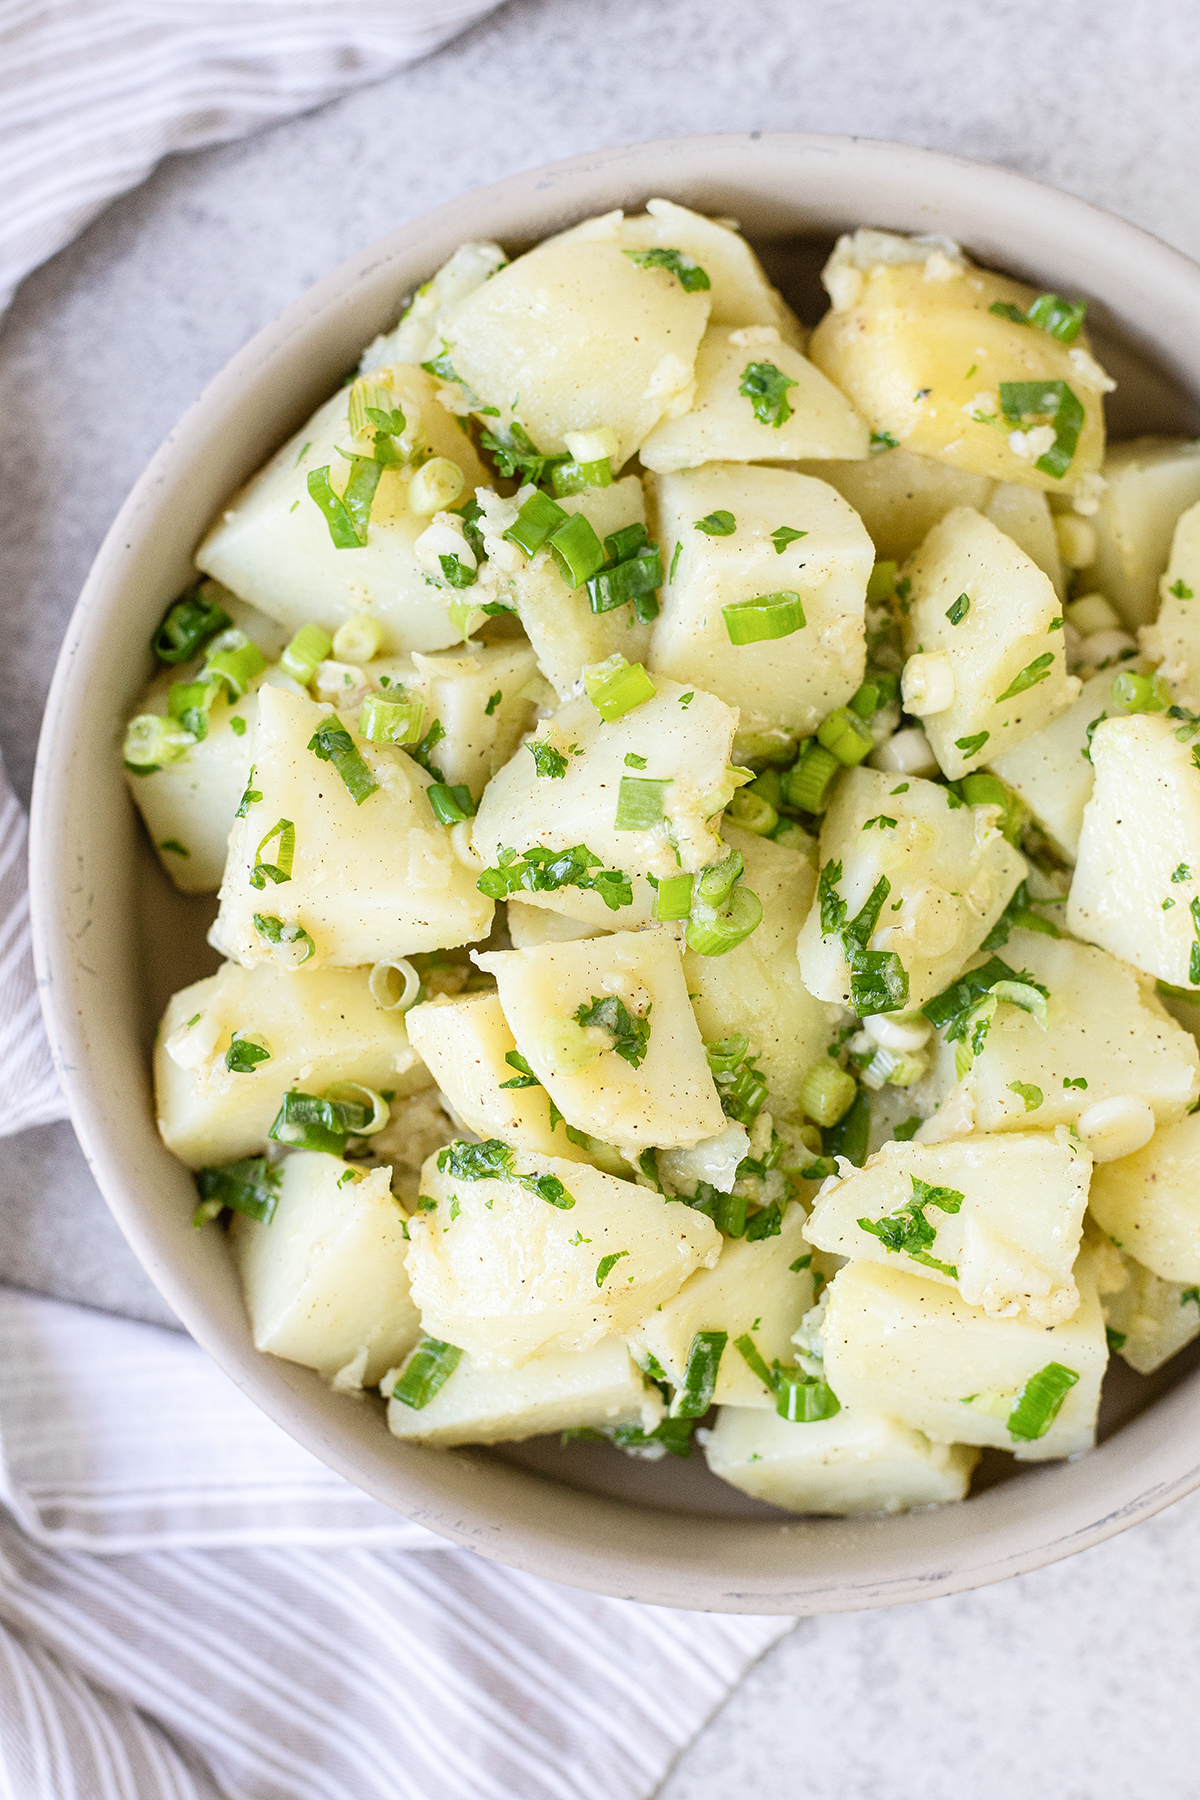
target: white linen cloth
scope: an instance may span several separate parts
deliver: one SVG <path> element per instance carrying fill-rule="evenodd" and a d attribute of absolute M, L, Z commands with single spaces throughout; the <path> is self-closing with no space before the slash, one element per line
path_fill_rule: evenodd
<path fill-rule="evenodd" d="M 570 1592 L 452 1549 L 349 1486 L 270 1424 L 185 1336 L 0 1287 L 0 1800 L 645 1800 L 751 1662 L 791 1626 L 785 1618 L 707 1617 Z M 23 274 L 70 240 L 115 195 L 142 180 L 162 154 L 234 137 L 392 71 L 492 9 L 489 0 L 0 0 L 0 312 Z M 42 1028 L 29 949 L 25 821 L 0 769 L 0 1135 L 66 1116 Z"/>

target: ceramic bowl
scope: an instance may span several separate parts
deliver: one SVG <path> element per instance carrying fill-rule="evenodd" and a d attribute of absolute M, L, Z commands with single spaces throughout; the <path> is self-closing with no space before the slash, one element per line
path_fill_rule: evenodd
<path fill-rule="evenodd" d="M 147 1054 L 166 994 L 216 966 L 203 940 L 212 905 L 170 892 L 144 843 L 120 774 L 119 733 L 151 670 L 145 646 L 167 602 L 190 581 L 192 552 L 216 508 L 326 396 L 372 337 L 395 321 L 401 302 L 465 239 L 489 236 L 516 250 L 587 216 L 661 195 L 739 221 L 803 314 L 821 310 L 815 275 L 835 233 L 859 224 L 951 235 L 979 259 L 1050 289 L 1088 296 L 1101 355 L 1120 381 L 1111 416 L 1115 432 L 1196 430 L 1200 397 L 1200 267 L 1111 214 L 1008 172 L 901 146 L 813 135 L 759 134 L 674 139 L 575 158 L 474 192 L 381 239 L 313 287 L 235 357 L 179 422 L 133 490 L 99 553 L 69 625 L 46 710 L 33 803 L 32 897 L 36 951 L 49 1033 L 76 1129 L 98 1183 L 129 1242 L 182 1323 L 251 1398 L 300 1443 L 387 1506 L 496 1561 L 607 1594 L 695 1609 L 797 1614 L 884 1605 L 971 1588 L 1060 1559 L 1144 1518 L 1200 1484 L 1200 1374 L 1186 1353 L 1153 1381 L 1117 1380 L 1098 1449 L 1078 1460 L 1008 1471 L 963 1504 L 902 1516 L 849 1520 L 787 1517 L 713 1480 L 700 1458 L 647 1465 L 604 1448 L 540 1442 L 498 1450 L 427 1451 L 390 1438 L 380 1408 L 332 1394 L 311 1371 L 255 1352 L 223 1234 L 189 1229 L 194 1194 L 189 1173 L 163 1148 L 154 1126 Z"/>

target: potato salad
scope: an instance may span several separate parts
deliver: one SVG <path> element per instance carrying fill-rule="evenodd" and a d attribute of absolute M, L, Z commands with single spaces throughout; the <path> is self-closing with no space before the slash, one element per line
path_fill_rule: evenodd
<path fill-rule="evenodd" d="M 1034 1462 L 1088 1450 L 1110 1355 L 1149 1374 L 1200 1327 L 1200 443 L 1156 438 L 1105 446 L 1106 373 L 1089 344 L 1085 298 L 1047 293 L 980 266 L 954 241 L 863 228 L 839 239 L 823 273 L 830 306 L 810 330 L 774 288 L 737 226 L 655 198 L 643 214 L 594 217 L 510 260 L 496 243 L 462 245 L 316 414 L 222 510 L 195 554 L 200 580 L 170 606 L 151 645 L 158 667 L 123 741 L 128 785 L 170 881 L 217 900 L 209 940 L 221 966 L 170 1000 L 153 1051 L 159 1129 L 199 1189 L 193 1227 L 227 1232 L 258 1349 L 309 1367 L 418 1446 L 492 1444 L 550 1434 L 646 1459 L 696 1456 L 743 1493 L 797 1514 L 884 1513 L 964 1499 L 983 1449 Z"/>

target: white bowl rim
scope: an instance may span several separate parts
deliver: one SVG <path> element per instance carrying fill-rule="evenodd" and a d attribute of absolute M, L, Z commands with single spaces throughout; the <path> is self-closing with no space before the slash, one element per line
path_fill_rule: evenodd
<path fill-rule="evenodd" d="M 501 237 L 545 235 L 547 214 L 566 222 L 602 208 L 603 196 L 696 193 L 743 182 L 753 210 L 755 182 L 810 179 L 806 216 L 822 231 L 839 219 L 934 231 L 951 216 L 978 217 L 971 247 L 1012 267 L 1060 265 L 1078 290 L 1101 294 L 1127 338 L 1146 347 L 1182 386 L 1200 397 L 1200 349 L 1192 347 L 1200 311 L 1200 267 L 1151 235 L 1085 202 L 1006 170 L 900 144 L 815 134 L 754 132 L 678 138 L 605 150 L 521 173 L 444 205 L 366 247 L 304 293 L 261 331 L 217 375 L 152 457 L 102 544 L 70 620 L 51 686 L 38 750 L 31 823 L 31 904 L 36 967 L 51 1048 L 80 1142 L 116 1221 L 182 1323 L 249 1396 L 310 1451 L 385 1504 L 496 1561 L 597 1592 L 699 1610 L 802 1614 L 893 1604 L 957 1592 L 1046 1565 L 1107 1538 L 1200 1486 L 1200 1425 L 1189 1399 L 1200 1372 L 1160 1398 L 1083 1461 L 1042 1466 L 1036 1476 L 956 1506 L 900 1519 L 763 1521 L 691 1519 L 569 1489 L 469 1451 L 445 1458 L 391 1443 L 389 1456 L 359 1441 L 313 1376 L 255 1352 L 229 1305 L 202 1298 L 155 1218 L 156 1193 L 136 1173 L 128 1117 L 107 1109 L 108 1045 L 84 938 L 92 918 L 90 884 L 106 879 L 100 846 L 90 845 L 77 789 L 109 778 L 88 764 L 104 739 L 96 715 L 106 634 L 168 490 L 246 388 L 323 331 L 336 337 L 339 320 L 394 262 L 430 269 L 460 240 L 479 234 L 479 213 L 543 219 L 530 232 L 495 231 Z M 855 214 L 839 208 L 843 190 L 860 200 Z M 123 950 L 116 958 L 128 978 L 133 968 Z M 865 218 L 864 191 L 879 202 Z"/>

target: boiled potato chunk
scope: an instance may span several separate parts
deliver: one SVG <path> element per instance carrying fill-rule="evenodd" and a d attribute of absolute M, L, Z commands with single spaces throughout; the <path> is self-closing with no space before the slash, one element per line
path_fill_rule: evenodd
<path fill-rule="evenodd" d="M 769 326 L 731 327 L 710 324 L 696 359 L 696 395 L 690 412 L 659 423 L 640 447 L 641 463 L 653 472 L 666 473 L 710 462 L 792 461 L 807 458 L 866 458 L 869 439 L 867 428 L 847 399 L 800 351 L 784 343 L 777 328 Z M 787 389 L 779 424 L 759 419 L 752 400 L 739 390 L 746 370 L 765 362 L 794 385 Z"/>
<path fill-rule="evenodd" d="M 261 1153 L 285 1092 L 294 1087 L 319 1095 L 335 1082 L 353 1081 L 377 1091 L 385 1087 L 402 1096 L 429 1085 L 429 1076 L 408 1039 L 402 1013 L 382 1010 L 370 995 L 368 969 L 326 969 L 296 972 L 263 964 L 248 969 L 229 962 L 221 970 L 175 995 L 166 1008 L 156 1039 L 154 1058 L 158 1127 L 170 1150 L 193 1169 Z M 271 1053 L 246 1074 L 226 1069 L 225 1060 L 234 1032 L 256 1035 Z"/>
<path fill-rule="evenodd" d="M 847 503 L 828 484 L 785 470 L 716 462 L 699 469 L 658 477 L 653 483 L 658 535 L 668 576 L 653 634 L 650 669 L 715 692 L 741 711 L 741 730 L 811 733 L 830 711 L 850 698 L 860 683 L 865 663 L 863 602 L 875 555 L 863 526 Z M 805 624 L 784 637 L 734 644 L 723 607 L 781 593 L 799 594 Z M 737 526 L 730 535 L 712 535 L 697 529 L 698 522 L 716 512 L 732 513 Z M 772 540 L 781 527 L 805 535 L 786 542 Z"/>
<path fill-rule="evenodd" d="M 360 370 L 364 374 L 392 364 L 417 364 L 437 358 L 441 344 L 441 322 L 448 311 L 492 276 L 508 259 L 500 246 L 487 240 L 462 244 L 449 259 L 418 291 L 392 331 L 375 339 L 362 356 Z"/>
<path fill-rule="evenodd" d="M 276 1213 L 266 1224 L 235 1213 L 230 1233 L 257 1349 L 318 1370 L 329 1379 L 341 1373 L 347 1386 L 371 1385 L 415 1343 L 420 1332 L 418 1313 L 409 1295 L 403 1215 L 389 1190 L 390 1168 L 361 1172 L 334 1156 L 316 1152 L 293 1152 L 282 1161 Z"/>
<path fill-rule="evenodd" d="M 163 866 L 176 887 L 187 893 L 215 892 L 220 886 L 226 859 L 228 834 L 249 775 L 258 707 L 257 686 L 232 705 L 218 697 L 209 714 L 207 735 L 177 759 L 144 776 L 125 769 L 129 789 Z M 136 711 L 166 716 L 169 678 L 157 680 Z"/>
<path fill-rule="evenodd" d="M 415 1409 L 390 1397 L 395 1381 L 387 1378 L 382 1385 L 389 1402 L 387 1416 L 389 1430 L 398 1437 L 443 1447 L 520 1440 L 580 1427 L 605 1428 L 631 1424 L 651 1433 L 665 1413 L 658 1390 L 647 1384 L 622 1343 L 608 1338 L 588 1350 L 538 1356 L 515 1370 L 486 1368 L 465 1354 L 452 1375 L 424 1408 Z"/>
<path fill-rule="evenodd" d="M 659 197 L 648 202 L 646 214 L 633 216 L 607 215 L 607 220 L 620 220 L 614 229 L 623 247 L 636 249 L 677 248 L 702 266 L 710 281 L 711 325 L 777 327 L 786 343 L 801 346 L 804 330 L 765 274 L 751 247 L 736 229 Z M 602 223 L 595 220 L 581 229 L 586 232 Z"/>
<path fill-rule="evenodd" d="M 447 783 L 467 785 L 477 801 L 490 777 L 511 758 L 523 733 L 532 726 L 538 698 L 544 690 L 532 648 L 524 643 L 471 644 L 460 650 L 427 655 L 417 652 L 409 660 L 382 659 L 369 665 L 366 673 L 376 686 L 382 673 L 424 703 L 422 735 L 439 726 L 442 734 L 431 748 L 431 760 Z"/>
<path fill-rule="evenodd" d="M 849 1410 L 868 1409 L 894 1419 L 940 1443 L 989 1445 L 1011 1451 L 1019 1461 L 1070 1456 L 1091 1447 L 1107 1348 L 1094 1271 L 1085 1253 L 1074 1276 L 1083 1299 L 1073 1319 L 1047 1328 L 1020 1317 L 994 1318 L 967 1304 L 951 1286 L 865 1261 L 847 1264 L 830 1283 L 823 1327 L 825 1374 L 835 1394 Z M 1026 1383 L 1053 1362 L 1078 1376 L 1045 1434 L 1029 1441 L 1011 1436 L 1007 1421 Z"/>
<path fill-rule="evenodd" d="M 671 1299 L 695 1268 L 716 1264 L 722 1239 L 710 1219 L 684 1205 L 670 1204 L 653 1192 L 579 1163 L 516 1154 L 512 1178 L 461 1179 L 431 1157 L 422 1174 L 422 1198 L 437 1204 L 418 1208 L 410 1221 L 409 1276 L 426 1333 L 464 1348 L 480 1368 L 516 1368 L 548 1352 L 590 1349 L 606 1336 L 627 1337 L 656 1306 Z M 521 1183 L 520 1176 L 554 1176 L 567 1192 L 554 1204 Z"/>
<path fill-rule="evenodd" d="M 1072 1316 L 1080 1301 L 1071 1273 L 1080 1242 L 1092 1163 L 1090 1155 L 1046 1132 L 976 1137 L 935 1145 L 889 1141 L 858 1171 L 831 1178 L 821 1189 L 804 1233 L 812 1246 L 850 1258 L 880 1263 L 956 1286 L 964 1301 L 997 1319 L 1021 1312 L 1034 1324 L 1050 1327 Z M 910 1241 L 922 1240 L 917 1254 L 895 1249 L 861 1223 L 895 1218 Z M 919 1219 L 935 1230 L 932 1237 L 912 1228 Z"/>
<path fill-rule="evenodd" d="M 472 401 L 498 410 L 487 424 L 500 433 L 518 422 L 541 452 L 564 451 L 564 434 L 600 427 L 616 430 L 620 446 L 614 469 L 624 464 L 672 404 L 688 404 L 696 354 L 711 309 L 708 291 L 688 292 L 668 269 L 636 266 L 601 220 L 539 245 L 503 268 L 451 310 L 441 326 L 449 361 Z"/>
<path fill-rule="evenodd" d="M 1083 577 L 1086 584 L 1104 592 L 1131 628 L 1151 622 L 1155 614 L 1160 578 L 1167 565 L 1179 516 L 1200 501 L 1200 440 L 1145 437 L 1112 446 L 1104 462 L 1105 491 L 1091 523 L 1097 535 L 1097 558 Z"/>
<path fill-rule="evenodd" d="M 484 1138 L 499 1138 L 520 1150 L 577 1161 L 583 1154 L 568 1140 L 562 1120 L 551 1126 L 549 1095 L 543 1086 L 514 1087 L 510 1084 L 522 1079 L 519 1067 L 504 1060 L 518 1048 L 495 993 L 435 999 L 412 1008 L 405 1017 L 409 1038 L 462 1126 Z"/>
<path fill-rule="evenodd" d="M 965 1445 L 934 1444 L 921 1433 L 876 1413 L 844 1407 L 833 1418 L 796 1425 L 762 1409 L 724 1406 L 704 1449 L 711 1472 L 745 1493 L 794 1513 L 845 1515 L 897 1512 L 965 1498 L 978 1452 Z"/>
<path fill-rule="evenodd" d="M 348 422 L 348 389 L 343 389 L 324 405 L 235 497 L 214 524 L 196 554 L 197 565 L 272 617 L 295 629 L 312 620 L 332 633 L 351 615 L 370 614 L 382 627 L 384 648 L 396 652 L 439 649 L 456 643 L 463 634 L 450 619 L 448 605 L 455 591 L 431 584 L 413 549 L 430 520 L 411 511 L 406 498 L 412 468 L 384 469 L 374 497 L 366 546 L 343 549 L 333 543 L 325 517 L 307 490 L 307 474 L 328 464 L 333 490 L 342 493 L 352 465 L 337 453 L 353 447 Z M 400 366 L 387 371 L 394 405 L 403 410 L 409 427 L 433 456 L 448 457 L 464 471 L 464 499 L 488 476 L 467 439 L 435 398 L 437 383 L 417 367 Z"/>
<path fill-rule="evenodd" d="M 588 924 L 545 907 L 528 904 L 514 896 L 509 898 L 506 904 L 507 925 L 513 948 L 518 950 L 535 947 L 545 943 L 570 942 L 601 935 L 602 928 Z"/>
<path fill-rule="evenodd" d="M 923 714 L 921 722 L 942 771 L 953 781 L 1041 729 L 1069 707 L 1081 691 L 1079 681 L 1066 673 L 1061 606 L 1047 575 L 999 529 L 971 508 L 956 508 L 933 528 L 905 571 L 912 587 L 905 601 L 904 634 L 906 652 L 947 657 L 953 677 L 953 697 L 943 709 Z"/>
<path fill-rule="evenodd" d="M 796 955 L 796 940 L 816 887 L 816 869 L 809 854 L 727 825 L 724 834 L 728 847 L 744 856 L 745 884 L 762 902 L 764 918 L 747 940 L 719 957 L 710 957 L 684 951 L 684 973 L 700 1030 L 707 1043 L 743 1033 L 769 1087 L 769 1103 L 775 1111 L 787 1113 L 795 1106 L 798 1089 L 806 1071 L 824 1053 L 838 1016 L 834 1008 L 812 996 L 801 980 Z"/>
<path fill-rule="evenodd" d="M 477 872 L 457 859 L 447 830 L 438 823 L 424 794 L 432 779 L 400 750 L 355 739 L 355 746 L 379 786 L 358 805 L 332 763 L 319 759 L 309 746 L 315 732 L 332 716 L 330 708 L 269 687 L 260 691 L 255 773 L 244 818 L 235 820 L 218 916 L 210 940 L 224 954 L 249 966 L 266 959 L 272 950 L 254 926 L 254 914 L 277 916 L 308 931 L 316 946 L 314 962 L 356 966 L 465 943 L 486 935 L 494 907 L 476 888 Z M 253 882 L 259 859 L 280 870 L 281 838 L 270 834 L 289 822 L 294 828 L 294 858 L 288 880 Z"/>
<path fill-rule="evenodd" d="M 814 1301 L 811 1269 L 792 1266 L 809 1254 L 803 1235 L 804 1210 L 794 1202 L 787 1209 L 778 1235 L 756 1241 L 743 1238 L 725 1240 L 716 1267 L 695 1272 L 674 1297 L 646 1317 L 630 1344 L 636 1360 L 648 1367 L 647 1356 L 652 1354 L 675 1387 L 682 1386 L 691 1342 L 698 1331 L 727 1333 L 727 1341 L 719 1364 L 714 1399 L 720 1405 L 773 1408 L 775 1399 L 736 1348 L 736 1339 L 748 1334 L 768 1369 L 777 1360 L 787 1366 L 794 1362 L 791 1338 Z"/>
<path fill-rule="evenodd" d="M 960 468 L 1061 493 L 1090 495 L 1104 455 L 1103 395 L 1109 381 L 1087 350 L 1085 333 L 1069 348 L 1042 330 L 992 313 L 992 305 L 1015 305 L 1024 313 L 1036 297 L 1036 290 L 931 246 L 924 261 L 877 261 L 843 239 L 825 276 L 835 303 L 812 334 L 810 358 L 843 390 L 876 433 L 886 434 L 906 449 L 938 458 Z M 1062 475 L 1039 466 L 1056 442 L 1053 422 L 1030 429 L 1010 429 L 1001 412 L 1001 383 L 1064 382 L 1084 412 L 1078 440 Z"/>
<path fill-rule="evenodd" d="M 617 720 L 606 723 L 588 697 L 571 700 L 540 727 L 537 740 L 566 757 L 566 771 L 558 777 L 541 775 L 530 747 L 524 745 L 488 785 L 474 823 L 472 844 L 486 865 L 495 865 L 502 849 L 525 850 L 535 845 L 562 851 L 582 844 L 602 859 L 603 868 L 625 871 L 632 883 L 633 901 L 613 911 L 600 892 L 569 885 L 546 893 L 520 891 L 519 900 L 601 927 L 642 925 L 652 919 L 655 894 L 643 872 L 666 878 L 682 870 L 692 873 L 725 857 L 725 848 L 710 823 L 735 791 L 728 772 L 738 714 L 714 695 L 656 675 L 656 694 Z M 617 830 L 616 819 L 624 779 L 662 782 L 663 820 L 642 830 Z"/>
<path fill-rule="evenodd" d="M 1114 672 L 1111 668 L 1089 677 L 1068 709 L 1014 746 L 1002 745 L 1000 753 L 984 757 L 987 763 L 1015 792 L 1056 847 L 1072 862 L 1077 854 L 1084 809 L 1093 792 L 1094 766 L 1084 753 L 1088 748 L 1088 727 L 1100 718 L 1110 702 Z"/>
<path fill-rule="evenodd" d="M 837 898 L 845 902 L 846 923 L 854 921 L 882 879 L 887 885 L 876 928 L 868 941 L 868 949 L 897 955 L 908 979 L 907 1007 L 918 1008 L 952 981 L 995 923 L 1024 874 L 1024 861 L 993 826 L 994 809 L 948 805 L 946 789 L 930 781 L 859 767 L 842 778 L 822 826 L 819 863 Z M 852 1004 L 851 972 L 840 932 L 822 930 L 822 897 L 819 890 L 798 937 L 801 977 L 813 996 L 832 1003 Z"/>
<path fill-rule="evenodd" d="M 1068 901 L 1067 920 L 1072 932 L 1175 987 L 1200 987 L 1200 777 L 1191 744 L 1176 737 L 1176 722 L 1163 715 L 1142 715 L 1105 720 L 1093 734 L 1094 791 L 1084 811 L 1076 864 Z"/>
<path fill-rule="evenodd" d="M 617 932 L 598 939 L 479 956 L 479 965 L 497 977 L 501 1007 L 521 1052 L 569 1124 L 606 1143 L 641 1148 L 689 1145 L 718 1134 L 726 1123 L 690 1002 L 678 944 L 668 933 Z M 644 1033 L 641 1045 L 627 1043 L 604 1027 L 577 1025 L 575 1014 L 611 996 L 620 1001 L 634 1027 Z"/>
<path fill-rule="evenodd" d="M 959 1121 L 957 1129 L 989 1133 L 1074 1126 L 1083 1112 L 1097 1102 L 1133 1095 L 1147 1102 L 1161 1127 L 1182 1118 L 1200 1091 L 1200 1057 L 1190 1036 L 1169 1017 L 1147 982 L 1128 965 L 1092 946 L 1017 928 L 999 955 L 1018 975 L 1028 973 L 1049 990 L 1046 1028 L 1021 1008 L 1002 1002 L 966 1076 L 956 1078 L 954 1044 L 939 1046 L 930 1090 L 941 1097 L 940 1111 L 922 1129 L 922 1137 L 936 1134 L 943 1113 Z"/>
<path fill-rule="evenodd" d="M 1200 1334 L 1200 1288 L 1163 1280 L 1127 1255 L 1122 1254 L 1127 1276 L 1124 1286 L 1104 1296 L 1104 1314 L 1114 1350 L 1138 1373 L 1150 1374 Z"/>
<path fill-rule="evenodd" d="M 1175 529 L 1168 567 L 1160 582 L 1161 603 L 1156 622 L 1142 632 L 1144 649 L 1160 662 L 1158 672 L 1169 684 L 1175 701 L 1194 712 L 1200 708 L 1200 610 L 1195 603 L 1200 593 L 1200 502 L 1182 514 Z M 1194 467 L 1200 473 L 1200 458 L 1193 458 Z"/>
<path fill-rule="evenodd" d="M 1050 580 L 1059 599 L 1063 599 L 1066 589 L 1065 578 L 1053 513 L 1045 493 L 1019 483 L 1002 482 L 997 484 L 988 505 L 981 509 L 989 521 L 1015 543 Z"/>
<path fill-rule="evenodd" d="M 1164 1281 L 1193 1285 L 1200 1281 L 1200 1114 L 1192 1114 L 1156 1132 L 1148 1144 L 1133 1155 L 1099 1166 L 1091 1190 L 1090 1207 L 1097 1222 L 1121 1248 Z"/>
<path fill-rule="evenodd" d="M 519 512 L 516 503 L 485 497 L 484 544 L 489 556 L 484 579 L 499 602 L 513 606 L 529 638 L 542 672 L 562 699 L 576 690 L 582 668 L 619 652 L 630 662 L 646 660 L 652 629 L 635 618 L 631 603 L 597 614 L 592 611 L 586 588 L 571 590 L 546 546 L 530 558 L 503 536 Z M 602 542 L 606 537 L 630 525 L 645 523 L 644 495 L 640 477 L 628 476 L 607 486 L 564 497 L 557 502 L 567 513 L 584 515 Z"/>

